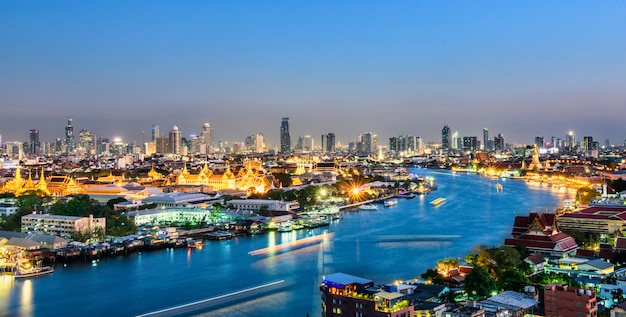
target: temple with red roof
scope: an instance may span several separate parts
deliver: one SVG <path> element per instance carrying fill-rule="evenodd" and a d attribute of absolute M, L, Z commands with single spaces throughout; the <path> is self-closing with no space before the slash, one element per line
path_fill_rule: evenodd
<path fill-rule="evenodd" d="M 527 216 L 517 216 L 512 231 L 512 238 L 505 239 L 505 245 L 513 247 L 520 245 L 525 246 L 529 252 L 552 256 L 557 256 L 561 257 L 575 254 L 579 247 L 575 240 L 570 236 L 560 231 L 557 225 L 557 218 L 555 214 L 547 214 L 531 213 Z"/>

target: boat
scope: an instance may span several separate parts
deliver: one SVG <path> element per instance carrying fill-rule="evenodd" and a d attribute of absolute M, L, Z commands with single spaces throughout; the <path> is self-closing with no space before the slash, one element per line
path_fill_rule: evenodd
<path fill-rule="evenodd" d="M 287 221 L 280 224 L 277 229 L 277 232 L 291 232 L 293 229 L 292 223 Z"/>
<path fill-rule="evenodd" d="M 205 245 L 204 241 L 198 240 L 188 240 L 187 243 L 187 247 L 190 248 L 201 248 Z"/>
<path fill-rule="evenodd" d="M 225 231 L 216 231 L 209 233 L 205 234 L 205 237 L 210 240 L 224 240 L 231 239 L 233 236 L 233 234 L 229 232 Z"/>
<path fill-rule="evenodd" d="M 430 202 L 431 205 L 438 206 L 442 204 L 446 201 L 446 198 L 440 197 L 438 198 L 437 198 Z"/>
<path fill-rule="evenodd" d="M 417 196 L 413 193 L 409 193 L 409 194 L 403 197 L 406 199 L 412 199 L 416 197 Z"/>
<path fill-rule="evenodd" d="M 53 268 L 49 266 L 45 266 L 43 267 L 38 267 L 25 270 L 19 269 L 14 272 L 14 277 L 17 278 L 21 278 L 34 277 L 49 274 L 54 272 Z"/>
<path fill-rule="evenodd" d="M 389 207 L 397 205 L 398 201 L 395 199 L 387 199 L 389 200 L 385 200 L 383 203 L 385 207 Z"/>
<path fill-rule="evenodd" d="M 366 204 L 359 206 L 359 209 L 362 210 L 378 210 L 378 207 L 376 205 L 370 204 Z"/>

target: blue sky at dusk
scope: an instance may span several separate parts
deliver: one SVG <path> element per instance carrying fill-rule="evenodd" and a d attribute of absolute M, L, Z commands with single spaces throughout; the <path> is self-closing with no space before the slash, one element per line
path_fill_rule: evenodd
<path fill-rule="evenodd" d="M 570 1 L 16 1 L 0 0 L 0 133 L 5 141 L 28 139 L 28 130 L 38 128 L 43 141 L 63 136 L 67 116 L 73 116 L 75 132 L 85 127 L 100 137 L 122 136 L 126 142 L 141 141 L 143 129 L 147 140 L 152 123 L 159 125 L 165 134 L 176 124 L 186 135 L 198 133 L 205 120 L 214 128 L 215 140 L 240 141 L 247 135 L 263 133 L 269 146 L 277 144 L 281 117 L 290 117 L 292 143 L 299 136 L 312 135 L 318 145 L 321 133 L 335 132 L 342 144 L 355 140 L 359 133 L 370 131 L 378 134 L 380 145 L 387 145 L 389 137 L 409 134 L 423 136 L 425 141 L 439 141 L 444 123 L 461 136 L 481 136 L 485 126 L 492 136 L 502 132 L 506 142 L 532 143 L 535 136 L 564 138 L 569 129 L 576 131 L 577 137 L 592 135 L 602 144 L 607 137 L 614 144 L 625 142 L 626 130 L 626 2 Z"/>

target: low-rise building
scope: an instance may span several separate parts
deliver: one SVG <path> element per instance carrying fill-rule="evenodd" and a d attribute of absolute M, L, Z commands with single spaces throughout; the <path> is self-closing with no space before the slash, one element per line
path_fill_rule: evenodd
<path fill-rule="evenodd" d="M 602 234 L 612 234 L 618 230 L 623 232 L 626 231 L 626 206 L 601 206 L 591 206 L 585 209 L 572 213 L 566 213 L 559 217 L 559 226 L 564 230 Z"/>
<path fill-rule="evenodd" d="M 267 206 L 267 210 L 276 211 L 283 211 L 294 212 L 300 208 L 299 202 L 285 201 L 270 200 L 250 199 L 246 199 L 244 200 L 232 200 L 228 201 L 228 205 L 232 205 L 233 209 L 242 210 L 256 212 L 260 211 L 263 206 Z"/>
<path fill-rule="evenodd" d="M 21 217 L 21 232 L 28 233 L 55 235 L 63 237 L 68 237 L 77 232 L 85 233 L 88 232 L 93 232 L 97 227 L 104 234 L 106 227 L 106 218 L 82 217 L 68 216 L 45 214 L 32 214 Z"/>
<path fill-rule="evenodd" d="M 322 304 L 325 316 L 329 317 L 350 316 L 362 317 L 366 316 L 381 317 L 414 317 L 414 307 L 406 298 L 404 294 L 396 292 L 388 292 L 374 287 L 374 281 L 342 273 L 335 273 L 325 277 L 320 289 L 322 293 Z"/>
<path fill-rule="evenodd" d="M 551 284 L 544 287 L 544 299 L 545 317 L 597 317 L 597 301 L 595 291 L 577 288 L 559 284 Z"/>

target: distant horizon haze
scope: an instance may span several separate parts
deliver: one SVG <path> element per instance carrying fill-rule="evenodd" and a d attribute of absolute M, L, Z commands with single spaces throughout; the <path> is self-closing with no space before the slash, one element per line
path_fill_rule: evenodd
<path fill-rule="evenodd" d="M 79 1 L 7 1 L 0 3 L 0 130 L 3 141 L 27 141 L 29 129 L 39 129 L 42 142 L 63 136 L 68 115 L 74 119 L 74 135 L 84 128 L 103 138 L 121 137 L 126 143 L 148 141 L 152 124 L 159 125 L 164 136 L 177 124 L 185 137 L 198 133 L 206 120 L 213 128 L 213 141 L 243 141 L 246 136 L 263 132 L 268 148 L 278 146 L 281 117 L 289 117 L 293 145 L 299 136 L 311 135 L 318 146 L 322 135 L 333 131 L 342 145 L 356 140 L 359 133 L 372 132 L 378 135 L 378 144 L 387 146 L 390 137 L 401 135 L 423 136 L 424 142 L 441 142 L 441 130 L 446 124 L 461 136 L 475 136 L 482 140 L 482 128 L 488 128 L 490 139 L 501 133 L 509 144 L 533 144 L 535 136 L 562 138 L 572 129 L 578 140 L 590 135 L 603 146 L 605 138 L 615 145 L 624 144 L 626 108 L 626 2 L 551 1 L 547 2 L 507 1 L 329 1 L 200 1 L 196 2 L 142 1 L 81 2 Z"/>

